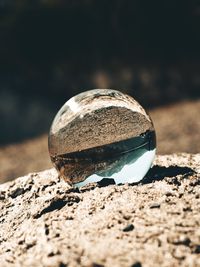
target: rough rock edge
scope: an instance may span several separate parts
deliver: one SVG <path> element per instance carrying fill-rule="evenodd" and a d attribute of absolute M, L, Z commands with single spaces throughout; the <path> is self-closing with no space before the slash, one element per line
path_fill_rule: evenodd
<path fill-rule="evenodd" d="M 58 178 L 56 171 L 52 169 L 37 173 L 33 173 L 10 182 L 0 185 L 0 208 L 1 212 L 0 223 L 0 262 L 1 266 L 110 266 L 200 266 L 200 188 L 200 154 L 193 155 L 181 153 L 156 157 L 155 165 L 141 184 L 135 185 L 98 185 L 94 184 L 78 190 L 73 188 Z"/>

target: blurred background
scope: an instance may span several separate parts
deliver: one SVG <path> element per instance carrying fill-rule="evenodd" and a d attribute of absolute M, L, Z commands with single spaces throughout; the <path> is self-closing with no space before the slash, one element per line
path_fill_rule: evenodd
<path fill-rule="evenodd" d="M 55 114 L 70 97 L 82 91 L 94 88 L 109 88 L 118 89 L 135 97 L 149 112 L 154 122 L 157 133 L 158 149 L 159 154 L 179 152 L 197 153 L 200 149 L 200 113 L 200 1 L 172 0 L 165 1 L 133 0 L 65 0 L 0 0 L 0 159 L 0 182 L 12 179 L 32 171 L 42 170 L 52 166 L 49 159 L 47 145 L 47 134 Z"/>

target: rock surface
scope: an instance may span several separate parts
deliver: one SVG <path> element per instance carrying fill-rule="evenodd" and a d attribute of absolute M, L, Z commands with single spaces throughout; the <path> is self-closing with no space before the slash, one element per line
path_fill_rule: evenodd
<path fill-rule="evenodd" d="M 10 182 L 0 185 L 0 262 L 1 266 L 46 266 L 50 267 L 79 266 L 91 266 L 95 267 L 102 266 L 151 266 L 200 266 L 200 154 L 183 154 L 157 156 L 154 166 L 147 175 L 143 182 L 137 185 L 115 185 L 104 183 L 90 185 L 79 190 L 71 187 L 63 181 L 58 179 L 56 171 L 52 169 L 37 173 L 33 173 Z"/>

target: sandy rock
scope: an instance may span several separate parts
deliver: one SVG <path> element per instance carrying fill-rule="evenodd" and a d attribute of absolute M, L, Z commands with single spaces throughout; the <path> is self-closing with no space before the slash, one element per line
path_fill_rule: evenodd
<path fill-rule="evenodd" d="M 33 173 L 10 182 L 0 185 L 0 260 L 1 266 L 43 266 L 47 267 L 82 266 L 149 266 L 200 266 L 200 166 L 200 154 L 182 154 L 157 156 L 154 167 L 150 171 L 141 184 L 132 185 L 93 184 L 80 189 L 76 189 L 59 179 L 55 170 L 51 169 L 38 173 Z"/>

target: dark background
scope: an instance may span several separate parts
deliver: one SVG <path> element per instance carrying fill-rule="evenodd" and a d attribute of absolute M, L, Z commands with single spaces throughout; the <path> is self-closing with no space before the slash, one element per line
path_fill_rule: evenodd
<path fill-rule="evenodd" d="M 47 132 L 55 113 L 68 98 L 81 91 L 96 88 L 110 88 L 119 89 L 132 95 L 147 108 L 151 108 L 190 99 L 197 99 L 200 95 L 200 78 L 199 74 L 200 60 L 200 1 L 183 1 L 115 0 L 82 0 L 60 1 L 30 0 L 6 1 L 0 0 L 0 120 L 1 124 L 0 137 L 0 144 L 6 144 L 20 141 Z"/>

